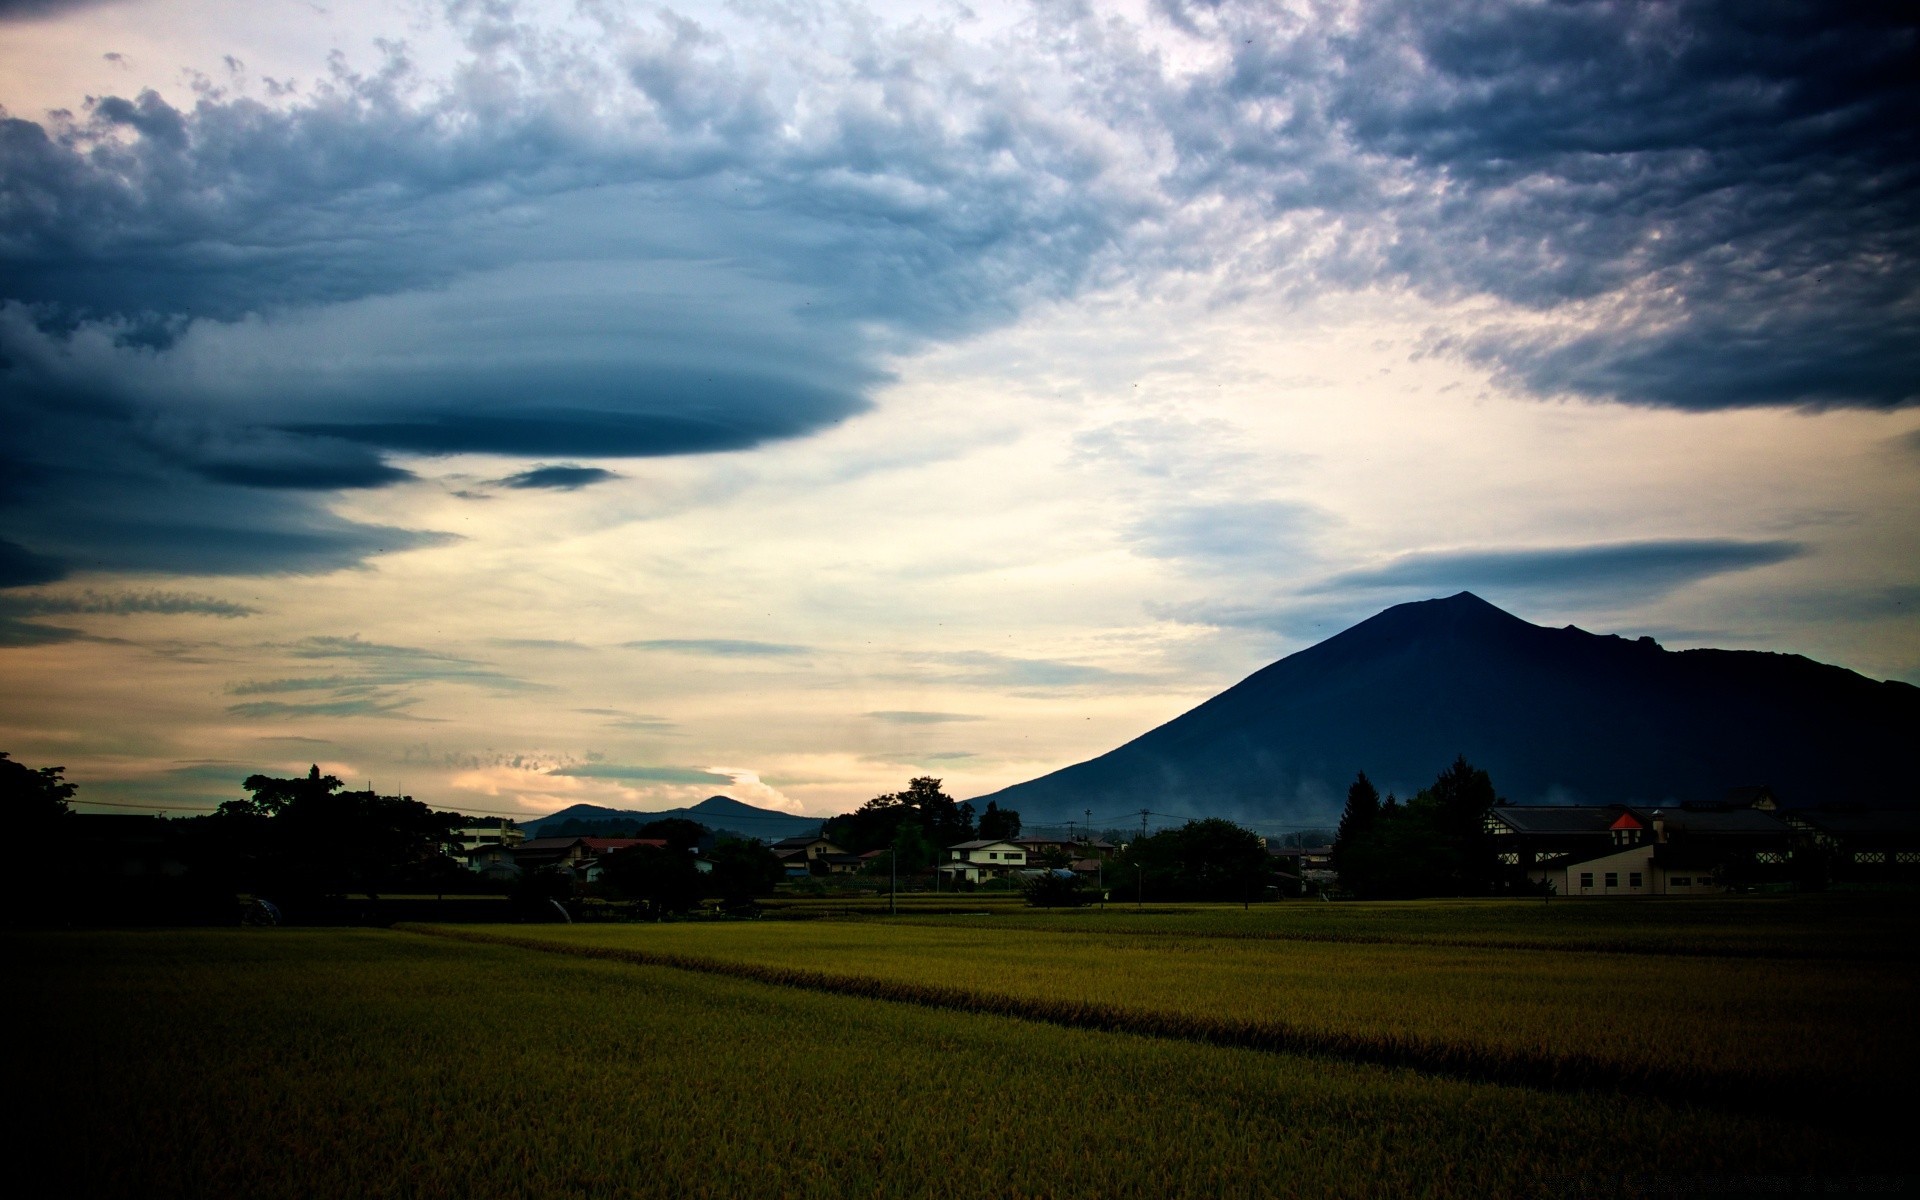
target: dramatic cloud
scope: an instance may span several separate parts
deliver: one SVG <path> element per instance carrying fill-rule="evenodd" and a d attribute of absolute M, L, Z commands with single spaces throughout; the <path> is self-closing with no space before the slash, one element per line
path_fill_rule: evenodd
<path fill-rule="evenodd" d="M 48 595 L 25 593 L 0 596 L 0 612 L 28 615 L 91 613 L 95 614 L 128 615 L 141 613 L 210 615 L 230 618 L 256 615 L 258 609 L 208 596 L 157 590 L 103 593 L 89 589 L 73 595 Z"/>
<path fill-rule="evenodd" d="M 1619 591 L 1652 596 L 1714 575 L 1787 561 L 1803 553 L 1803 546 L 1790 541 L 1751 542 L 1706 539 L 1657 541 L 1530 549 L 1409 554 L 1384 566 L 1342 573 L 1317 590 L 1409 587 L 1442 591 L 1457 589 L 1531 589 L 1600 594 Z"/>
<path fill-rule="evenodd" d="M 447 7 L 465 58 L 434 75 L 389 41 L 386 61 L 262 98 L 201 80 L 191 105 L 150 90 L 97 97 L 76 114 L 0 118 L 0 413 L 11 435 L 0 465 L 0 583 L 44 582 L 66 571 L 317 572 L 437 539 L 339 518 L 325 504 L 335 492 L 403 485 L 423 468 L 392 456 L 638 457 L 739 451 L 824 430 L 864 411 L 898 353 L 1010 321 L 1034 303 L 1173 272 L 1302 297 L 1362 287 L 1495 302 L 1475 326 L 1433 332 L 1428 351 L 1470 357 L 1531 391 L 1697 409 L 1755 405 L 1909 405 L 1920 373 L 1920 64 L 1913 18 L 1867 3 L 1372 3 L 1300 16 L 1281 4 L 1163 2 L 1141 29 L 1091 10 L 1044 5 L 996 32 L 970 34 L 960 17 L 889 22 L 859 10 L 734 12 L 704 20 L 586 5 L 570 33 L 508 3 Z M 1269 532 L 1256 514 L 1209 522 L 1143 524 L 1137 545 L 1148 555 L 1241 555 Z M 597 468 L 531 467 L 508 486 L 579 488 Z M 67 5 L 14 0 L 0 18 L 49 13 Z"/>
<path fill-rule="evenodd" d="M 463 657 L 418 648 L 367 642 L 355 637 L 311 637 L 280 649 L 289 658 L 327 663 L 335 668 L 328 674 L 249 680 L 231 684 L 225 690 L 233 696 L 281 695 L 314 692 L 331 693 L 326 700 L 292 702 L 272 700 L 248 701 L 228 706 L 227 713 L 244 718 L 343 717 L 376 717 L 429 720 L 406 712 L 424 699 L 413 689 L 428 683 L 457 683 L 506 694 L 540 690 L 540 686 Z"/>
<path fill-rule="evenodd" d="M 566 464 L 541 466 L 510 476 L 501 481 L 504 486 L 517 489 L 577 490 L 586 486 L 618 477 L 616 473 L 605 469 Z"/>

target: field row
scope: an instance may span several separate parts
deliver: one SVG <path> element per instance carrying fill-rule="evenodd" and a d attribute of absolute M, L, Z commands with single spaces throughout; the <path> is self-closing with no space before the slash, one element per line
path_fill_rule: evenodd
<path fill-rule="evenodd" d="M 1920 904 L 1905 896 L 1843 894 L 1826 896 L 1649 899 L 1632 902 L 1473 900 L 1343 903 L 1296 901 L 1242 907 L 1216 904 L 1154 904 L 1140 907 L 1117 901 L 1100 908 L 1029 909 L 1016 896 L 902 896 L 897 920 L 927 920 L 934 925 L 973 924 L 988 918 L 996 925 L 1064 933 L 1124 934 L 1483 947 L 1703 957 L 1761 957 L 1822 960 L 1843 959 L 1913 962 L 1920 958 Z M 769 915 L 781 918 L 880 916 L 888 911 L 888 899 L 884 896 L 783 899 L 769 904 Z"/>
<path fill-rule="evenodd" d="M 1470 1197 L 1633 1194 L 1638 1182 L 1735 1175 L 1787 1183 L 1896 1169 L 1897 1156 L 1874 1137 L 1804 1122 L 1792 1111 L 1737 1116 L 1637 1097 L 1546 1093 L 1317 1060 L 1102 1033 L 764 986 L 744 980 L 380 931 L 192 931 L 8 936 L 5 950 L 27 984 L 7 992 L 13 1028 L 28 1029 L 9 1068 L 13 1086 L 36 1099 L 18 1133 L 38 1156 L 61 1164 L 63 1191 L 99 1197 L 778 1196 L 1020 1197 L 1313 1195 Z"/>
<path fill-rule="evenodd" d="M 1862 1094 L 1903 1085 L 1915 1060 L 1916 1038 L 1907 1016 L 1920 995 L 1910 972 L 1889 964 L 1825 964 L 1821 968 L 1741 959 L 1673 959 L 1351 944 L 1053 934 L 999 926 L 960 928 L 822 921 L 796 925 L 771 924 L 444 928 L 445 935 L 722 973 L 822 991 L 1233 1045 L 1318 1053 L 1355 1061 L 1407 1065 L 1450 1075 L 1558 1087 L 1611 1087 L 1752 1106 L 1805 1103 L 1826 1116 L 1851 1114 Z"/>

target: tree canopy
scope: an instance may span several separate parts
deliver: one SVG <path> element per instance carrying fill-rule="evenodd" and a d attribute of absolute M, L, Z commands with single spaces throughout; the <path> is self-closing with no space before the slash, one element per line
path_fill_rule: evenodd
<path fill-rule="evenodd" d="M 77 792 L 77 785 L 63 779 L 63 766 L 30 768 L 12 759 L 7 752 L 0 752 L 0 809 L 14 822 L 17 829 L 40 830 L 57 822 L 71 811 L 67 801 Z"/>
<path fill-rule="evenodd" d="M 846 851 L 858 853 L 897 846 L 902 825 L 916 825 L 922 838 L 936 848 L 949 846 L 975 837 L 974 813 L 970 804 L 956 802 L 942 790 L 942 780 L 934 777 L 912 778 L 906 790 L 874 797 L 853 812 L 831 818 L 823 824 L 822 834 Z"/>
<path fill-rule="evenodd" d="M 1161 900 L 1237 900 L 1262 898 L 1271 870 L 1268 857 L 1257 834 L 1225 819 L 1209 818 L 1138 838 L 1127 846 L 1107 875 L 1111 883 L 1137 883 L 1146 898 Z"/>
<path fill-rule="evenodd" d="M 1518 882 L 1500 865 L 1485 826 L 1488 811 L 1500 801 L 1487 772 L 1472 766 L 1461 755 L 1427 787 L 1401 805 L 1391 796 L 1382 804 L 1363 772 L 1350 788 L 1332 856 L 1342 887 L 1361 897 L 1398 898 L 1444 895 L 1486 895 L 1515 888 Z"/>

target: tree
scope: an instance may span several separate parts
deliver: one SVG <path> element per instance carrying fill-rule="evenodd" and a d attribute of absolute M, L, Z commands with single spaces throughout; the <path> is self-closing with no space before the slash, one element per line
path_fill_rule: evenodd
<path fill-rule="evenodd" d="M 1144 895 L 1155 899 L 1240 900 L 1263 896 L 1270 869 L 1267 853 L 1253 832 L 1223 819 L 1209 818 L 1136 839 L 1116 862 L 1111 878 L 1126 879 L 1138 875 Z"/>
<path fill-rule="evenodd" d="M 921 776 L 912 780 L 905 791 L 877 796 L 853 812 L 831 818 L 822 825 L 823 835 L 849 852 L 862 853 L 895 845 L 901 826 L 911 821 L 936 846 L 949 846 L 974 837 L 974 819 L 971 804 L 957 803 L 942 791 L 942 779 Z"/>
<path fill-rule="evenodd" d="M 1028 905 L 1038 907 L 1074 907 L 1086 905 L 1091 898 L 1090 893 L 1083 887 L 1084 881 L 1070 872 L 1062 870 L 1048 870 L 1022 879 L 1019 885 Z"/>
<path fill-rule="evenodd" d="M 295 900 L 342 892 L 430 882 L 451 869 L 443 850 L 460 818 L 455 814 L 437 812 L 408 796 L 382 796 L 371 790 L 343 792 L 339 778 L 321 774 L 315 764 L 305 777 L 281 778 L 255 774 L 242 783 L 250 798 L 225 802 L 210 819 L 212 839 L 221 844 L 241 871 L 240 885 Z"/>
<path fill-rule="evenodd" d="M 656 915 L 686 912 L 699 900 L 705 883 L 687 851 L 637 844 L 607 855 L 601 864 L 602 879 L 611 890 L 626 899 L 642 902 Z"/>
<path fill-rule="evenodd" d="M 715 865 L 708 881 L 728 908 L 744 907 L 758 897 L 772 894 L 785 875 L 784 865 L 770 849 L 758 841 L 728 839 L 717 842 L 709 856 Z"/>
<path fill-rule="evenodd" d="M 1370 818 L 1364 815 L 1367 805 L 1364 774 L 1355 780 L 1334 852 L 1342 886 L 1362 898 L 1408 898 L 1437 895 L 1483 895 L 1502 890 L 1520 890 L 1523 882 L 1501 865 L 1485 827 L 1488 812 L 1499 800 L 1487 772 L 1471 766 L 1461 755 L 1430 784 L 1402 805 L 1391 795 Z"/>
<path fill-rule="evenodd" d="M 1022 826 L 1021 817 L 1017 811 L 1009 809 L 1003 810 L 998 807 L 997 802 L 989 800 L 984 813 L 980 815 L 978 823 L 978 836 L 983 839 L 1008 840 L 1019 837 Z"/>
<path fill-rule="evenodd" d="M 665 840 L 673 849 L 685 852 L 693 849 L 709 836 L 709 832 L 704 825 L 686 818 L 670 817 L 649 822 L 641 826 L 636 834 L 637 838 Z"/>
<path fill-rule="evenodd" d="M 1337 860 L 1342 844 L 1348 843 L 1362 835 L 1377 822 L 1381 809 L 1379 793 L 1362 770 L 1349 788 L 1345 808 L 1339 822 L 1334 843 L 1334 854 Z"/>
<path fill-rule="evenodd" d="M 8 753 L 0 751 L 0 808 L 20 831 L 42 831 L 66 817 L 71 811 L 67 801 L 77 792 L 77 785 L 63 780 L 64 767 L 58 766 L 33 769 L 11 759 Z"/>

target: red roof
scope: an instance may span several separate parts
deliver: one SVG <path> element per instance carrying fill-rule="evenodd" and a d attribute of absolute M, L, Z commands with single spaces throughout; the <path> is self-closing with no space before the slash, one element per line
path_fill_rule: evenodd
<path fill-rule="evenodd" d="M 1645 827 L 1630 814 L 1623 814 L 1608 828 L 1612 830 L 1635 829 L 1641 829 Z"/>

